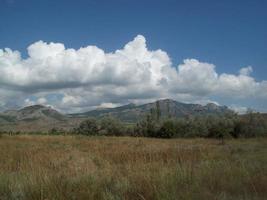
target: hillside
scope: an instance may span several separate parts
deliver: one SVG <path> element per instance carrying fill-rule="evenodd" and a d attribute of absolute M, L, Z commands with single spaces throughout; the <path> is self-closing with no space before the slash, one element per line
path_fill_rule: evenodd
<path fill-rule="evenodd" d="M 9 131 L 48 131 L 54 128 L 68 130 L 70 130 L 75 127 L 86 118 L 91 117 L 100 118 L 108 116 L 117 118 L 124 122 L 134 123 L 141 119 L 149 113 L 155 111 L 158 105 L 161 114 L 161 118 L 172 117 L 177 118 L 200 115 L 213 114 L 223 114 L 231 111 L 225 106 L 219 106 L 211 103 L 204 106 L 197 104 L 187 104 L 168 99 L 165 99 L 150 103 L 141 105 L 130 104 L 119 107 L 93 110 L 88 112 L 65 115 L 50 107 L 39 105 L 30 106 L 17 110 L 8 110 L 0 114 L 0 130 Z"/>
<path fill-rule="evenodd" d="M 5 131 L 30 131 L 28 132 L 37 131 L 48 131 L 53 128 L 64 129 L 70 129 L 76 125 L 81 121 L 74 119 L 69 120 L 69 117 L 49 107 L 41 105 L 32 105 L 34 106 L 30 106 L 17 110 L 8 110 L 0 114 L 0 130 Z"/>
<path fill-rule="evenodd" d="M 7 116 L 9 116 L 13 118 L 14 120 L 19 121 L 26 121 L 43 120 L 57 120 L 61 121 L 66 119 L 66 116 L 53 109 L 52 108 L 41 105 L 32 105 L 34 106 L 29 106 L 21 109 L 19 110 L 10 110 L 6 111 L 1 115 L 2 117 Z"/>
<path fill-rule="evenodd" d="M 207 104 L 208 105 L 203 106 L 199 104 L 188 104 L 179 102 L 169 99 L 164 99 L 166 100 L 161 100 L 151 103 L 140 105 L 130 104 L 119 107 L 94 110 L 87 112 L 83 113 L 71 114 L 70 117 L 94 117 L 99 118 L 107 116 L 111 116 L 119 119 L 126 122 L 135 122 L 149 113 L 157 108 L 157 104 L 159 106 L 161 117 L 168 117 L 168 116 L 177 118 L 184 117 L 200 115 L 213 114 L 221 114 L 229 112 L 233 112 L 225 106 L 219 106 L 215 104 L 211 103 Z"/>

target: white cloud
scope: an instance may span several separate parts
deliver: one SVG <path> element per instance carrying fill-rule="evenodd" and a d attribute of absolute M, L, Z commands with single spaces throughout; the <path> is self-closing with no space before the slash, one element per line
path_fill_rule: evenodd
<path fill-rule="evenodd" d="M 115 103 L 101 103 L 103 104 L 99 104 L 101 105 L 97 107 L 100 108 L 114 108 L 122 105 L 118 103 L 117 104 Z"/>
<path fill-rule="evenodd" d="M 241 68 L 239 71 L 240 75 L 249 76 L 253 71 L 252 67 L 251 66 L 247 66 L 249 67 Z"/>
<path fill-rule="evenodd" d="M 31 100 L 28 98 L 24 100 L 24 104 L 22 105 L 27 106 L 31 106 L 35 104 L 36 104 L 36 102 L 32 100 Z"/>
<path fill-rule="evenodd" d="M 173 81 L 172 86 L 175 91 L 179 93 L 187 93 L 201 96 L 212 92 L 216 89 L 216 85 L 218 81 L 218 76 L 215 70 L 215 66 L 212 64 L 206 63 L 202 63 L 195 59 L 186 59 L 182 65 L 181 63 L 178 67 L 177 76 L 173 78 Z"/>
<path fill-rule="evenodd" d="M 37 98 L 37 103 L 40 104 L 46 104 L 47 102 L 46 98 L 42 97 L 38 99 Z"/>
<path fill-rule="evenodd" d="M 2 107 L 9 104 L 12 98 L 18 95 L 16 105 L 24 105 L 23 101 L 30 103 L 50 104 L 62 110 L 69 111 L 73 110 L 78 111 L 105 105 L 119 105 L 130 102 L 145 102 L 156 99 L 163 98 L 172 98 L 183 101 L 211 101 L 210 97 L 221 97 L 231 99 L 267 98 L 267 81 L 258 82 L 250 75 L 253 70 L 251 66 L 240 69 L 238 75 L 222 73 L 224 74 L 217 74 L 215 65 L 209 63 L 201 62 L 195 59 L 186 59 L 176 69 L 173 65 L 170 58 L 167 53 L 161 50 L 152 51 L 147 49 L 145 37 L 138 35 L 134 40 L 129 42 L 121 49 L 114 52 L 107 53 L 103 50 L 95 46 L 89 46 L 78 49 L 67 49 L 62 43 L 48 43 L 41 41 L 34 43 L 28 47 L 28 58 L 23 59 L 18 51 L 13 51 L 7 48 L 3 50 L 0 49 L 0 94 L 1 98 L 0 103 Z M 59 99 L 50 99 L 46 97 L 52 93 L 62 97 Z M 31 103 L 30 97 L 35 97 L 35 101 Z"/>
<path fill-rule="evenodd" d="M 229 107 L 237 113 L 240 114 L 246 114 L 248 110 L 248 108 L 243 106 L 233 105 L 232 105 Z"/>

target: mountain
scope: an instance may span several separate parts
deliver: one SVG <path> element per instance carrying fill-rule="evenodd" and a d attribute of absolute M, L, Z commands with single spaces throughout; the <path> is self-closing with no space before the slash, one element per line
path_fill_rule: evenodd
<path fill-rule="evenodd" d="M 26 121 L 43 120 L 59 120 L 61 121 L 66 119 L 66 116 L 51 108 L 52 107 L 48 107 L 41 105 L 32 105 L 34 106 L 29 106 L 21 109 L 19 110 L 9 110 L 4 112 L 1 116 L 8 116 L 12 118 L 17 121 Z"/>
<path fill-rule="evenodd" d="M 71 119 L 67 116 L 61 113 L 50 107 L 45 106 L 41 105 L 32 105 L 34 106 L 30 106 L 17 110 L 8 110 L 0 114 L 0 130 L 9 131 L 25 131 L 29 132 L 38 131 L 48 131 L 53 128 L 64 129 L 69 129 L 75 127 L 82 119 L 75 120 L 77 119 Z"/>
<path fill-rule="evenodd" d="M 62 114 L 50 107 L 39 105 L 30 106 L 17 110 L 8 110 L 0 114 L 0 131 L 22 131 L 26 132 L 41 131 L 49 131 L 53 128 L 68 130 L 70 130 L 78 125 L 82 121 L 89 117 L 101 118 L 104 117 L 109 116 L 117 118 L 125 122 L 134 123 L 146 116 L 147 114 L 156 112 L 157 108 L 159 108 L 161 118 L 174 117 L 178 118 L 191 116 L 211 114 L 225 114 L 223 113 L 233 112 L 225 106 L 221 106 L 211 103 L 204 106 L 197 104 L 189 104 L 178 102 L 170 99 L 167 99 L 141 105 L 130 104 L 114 108 L 98 109 L 86 112 L 67 115 Z"/>
<path fill-rule="evenodd" d="M 88 112 L 83 113 L 71 114 L 70 117 L 94 117 L 99 118 L 107 116 L 111 116 L 119 119 L 126 122 L 135 122 L 139 120 L 147 114 L 151 112 L 155 112 L 156 108 L 159 107 L 160 113 L 163 118 L 168 116 L 177 118 L 182 117 L 211 114 L 221 114 L 229 112 L 233 112 L 225 106 L 219 106 L 213 103 L 210 103 L 204 106 L 197 104 L 188 104 L 179 102 L 169 99 L 165 99 L 163 100 L 159 100 L 155 102 L 141 105 L 130 104 L 119 107 L 93 110 Z"/>

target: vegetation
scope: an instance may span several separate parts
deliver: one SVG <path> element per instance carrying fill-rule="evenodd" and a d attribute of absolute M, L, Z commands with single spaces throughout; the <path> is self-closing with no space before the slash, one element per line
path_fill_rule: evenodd
<path fill-rule="evenodd" d="M 120 136 L 124 135 L 129 136 L 142 136 L 147 137 L 170 138 L 188 138 L 192 137 L 215 138 L 221 139 L 223 144 L 224 138 L 255 137 L 260 137 L 267 136 L 267 118 L 261 114 L 255 113 L 251 113 L 241 116 L 231 113 L 220 115 L 211 115 L 182 118 L 160 118 L 160 112 L 151 110 L 150 114 L 146 115 L 146 117 L 135 125 L 130 126 L 124 124 L 118 120 L 111 117 L 106 117 L 101 120 L 89 119 L 81 123 L 79 127 L 75 131 L 76 134 L 87 135 L 105 135 Z"/>
<path fill-rule="evenodd" d="M 104 135 L 109 136 L 107 135 L 115 136 L 119 136 L 124 134 L 124 128 L 122 122 L 114 118 L 110 117 L 106 117 L 99 120 L 94 119 L 96 118 L 90 118 L 82 122 L 81 123 L 78 128 L 76 128 L 74 129 L 74 133 L 84 135 L 92 135 L 90 136 L 97 135 Z"/>
<path fill-rule="evenodd" d="M 124 123 L 128 123 L 126 127 L 127 134 L 133 132 L 133 126 L 128 127 L 128 124 L 135 124 L 149 113 L 157 123 L 162 123 L 163 119 L 180 118 L 188 116 L 203 116 L 210 114 L 219 115 L 233 112 L 225 106 L 220 106 L 213 104 L 208 104 L 204 106 L 196 104 L 187 104 L 168 99 L 164 100 L 160 100 L 146 104 L 138 105 L 130 104 L 114 108 L 98 109 L 83 113 L 70 114 L 66 115 L 55 110 L 49 106 L 37 105 L 28 106 L 17 110 L 7 110 L 6 112 L 0 113 L 0 131 L 25 132 L 40 132 L 53 134 L 52 127 L 65 132 L 71 132 L 75 127 L 77 128 L 80 123 L 90 117 L 95 118 L 99 121 L 103 118 L 108 118 L 112 117 L 120 120 Z M 110 134 L 105 132 L 100 134 Z M 125 131 L 121 133 L 125 135 Z"/>
<path fill-rule="evenodd" d="M 48 132 L 33 132 L 27 135 L 21 132 L 10 132 L 0 133 L 0 200 L 33 200 L 94 199 L 126 199 L 155 200 L 194 199 L 217 200 L 253 199 L 257 200 L 266 199 L 267 193 L 267 137 L 267 117 L 257 113 L 251 113 L 241 116 L 231 113 L 220 115 L 191 116 L 186 118 L 173 118 L 169 115 L 162 116 L 157 105 L 155 110 L 151 109 L 150 113 L 136 124 L 127 124 L 111 117 L 105 117 L 101 119 L 90 118 L 84 121 L 69 134 L 62 129 L 53 128 Z M 137 137 L 119 137 L 121 136 L 139 136 Z M 175 138 L 169 140 L 159 138 Z M 211 138 L 221 139 L 220 141 Z"/>
<path fill-rule="evenodd" d="M 170 140 L 149 138 L 62 136 L 36 136 L 24 135 L 12 136 L 3 135 L 0 139 L 0 200 L 38 200 L 51 199 L 55 200 L 72 199 L 86 200 L 95 199 L 117 199 L 130 200 L 134 199 L 159 200 L 185 199 L 208 200 L 226 200 L 251 199 L 260 200 L 266 199 L 267 193 L 267 142 L 266 138 L 228 140 L 226 145 L 219 145 L 218 140 L 208 139 L 174 139 Z"/>

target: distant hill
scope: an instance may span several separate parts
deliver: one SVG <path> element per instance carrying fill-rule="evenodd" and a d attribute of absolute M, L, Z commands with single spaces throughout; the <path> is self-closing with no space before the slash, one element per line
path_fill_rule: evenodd
<path fill-rule="evenodd" d="M 174 117 L 178 118 L 191 116 L 211 114 L 221 114 L 229 112 L 232 112 L 228 107 L 224 106 L 219 106 L 213 103 L 210 103 L 204 106 L 197 104 L 188 104 L 179 102 L 169 99 L 159 100 L 155 102 L 141 105 L 130 104 L 119 107 L 93 110 L 88 112 L 73 114 L 69 115 L 72 117 L 94 117 L 99 118 L 107 116 L 111 116 L 119 119 L 126 122 L 135 122 L 139 120 L 147 114 L 156 109 L 157 105 L 160 109 L 161 117 Z"/>
<path fill-rule="evenodd" d="M 66 116 L 51 108 L 52 107 L 48 107 L 41 105 L 32 105 L 34 106 L 29 106 L 21 109 L 19 110 L 9 110 L 4 112 L 1 116 L 9 116 L 15 120 L 18 121 L 31 121 L 40 119 L 43 120 L 65 120 L 66 118 Z"/>
<path fill-rule="evenodd" d="M 204 106 L 197 104 L 189 104 L 178 102 L 170 99 L 167 99 L 141 105 L 130 104 L 114 108 L 96 109 L 88 112 L 65 115 L 50 107 L 39 105 L 30 106 L 17 110 L 8 110 L 0 114 L 0 130 L 11 131 L 25 131 L 29 132 L 36 131 L 48 131 L 53 128 L 69 130 L 77 126 L 80 122 L 89 117 L 101 118 L 104 117 L 109 116 L 117 118 L 124 122 L 134 123 L 141 119 L 151 112 L 154 112 L 158 106 L 161 114 L 161 118 L 173 117 L 175 118 L 211 114 L 225 114 L 223 113 L 233 112 L 225 106 L 221 106 L 211 103 Z"/>
<path fill-rule="evenodd" d="M 28 132 L 37 131 L 48 131 L 53 128 L 64 129 L 69 129 L 77 125 L 81 120 L 72 119 L 70 120 L 68 116 L 64 115 L 52 108 L 41 105 L 34 105 L 30 106 L 17 110 L 8 110 L 0 114 L 0 130 L 9 131 L 30 131 Z"/>

